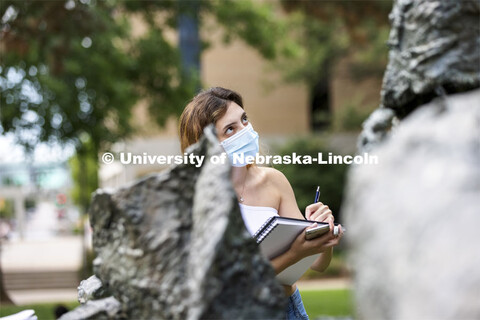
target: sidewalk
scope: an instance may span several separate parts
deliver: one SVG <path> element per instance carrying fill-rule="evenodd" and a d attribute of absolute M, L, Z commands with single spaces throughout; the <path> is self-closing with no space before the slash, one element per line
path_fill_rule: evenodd
<path fill-rule="evenodd" d="M 75 287 L 71 289 L 56 289 L 34 290 L 29 290 L 27 291 L 23 290 L 9 291 L 10 296 L 16 304 L 21 305 L 36 303 L 59 302 L 77 301 L 77 291 Z M 351 289 L 351 282 L 349 279 L 341 278 L 335 279 L 327 279 L 317 280 L 299 281 L 297 285 L 300 291 L 321 290 Z"/>
<path fill-rule="evenodd" d="M 347 289 L 351 289 L 353 285 L 351 279 L 347 278 L 329 278 L 325 279 L 303 280 L 297 282 L 297 286 L 300 291 L 317 290 L 328 290 Z"/>
<path fill-rule="evenodd" d="M 61 221 L 58 221 L 56 207 L 52 202 L 43 201 L 38 203 L 36 210 L 30 216 L 26 221 L 25 236 L 23 240 L 18 237 L 13 237 L 8 241 L 2 242 L 1 258 L 2 268 L 4 273 L 13 272 L 54 271 L 56 270 L 69 271 L 78 270 L 82 264 L 82 237 L 71 235 L 60 235 Z"/>
<path fill-rule="evenodd" d="M 4 273 L 15 272 L 50 271 L 76 271 L 82 266 L 82 238 L 79 236 L 63 236 L 41 240 L 15 240 L 3 243 L 2 248 L 1 257 L 2 269 Z"/>
<path fill-rule="evenodd" d="M 75 287 L 71 289 L 59 289 L 37 290 L 29 290 L 27 291 L 23 290 L 9 291 L 10 296 L 16 304 L 21 305 L 36 303 L 59 302 L 77 301 L 77 291 Z M 352 285 L 350 279 L 342 278 L 335 278 L 333 279 L 326 279 L 302 281 L 297 282 L 297 285 L 300 291 L 321 290 L 350 289 Z"/>
<path fill-rule="evenodd" d="M 61 229 L 62 225 L 58 219 L 54 204 L 49 202 L 40 202 L 37 207 L 26 222 L 25 238 L 13 237 L 8 241 L 2 242 L 0 258 L 5 286 L 10 297 L 16 304 L 21 305 L 33 303 L 38 303 L 62 301 L 75 301 L 77 297 L 77 287 L 79 283 L 78 275 L 82 264 L 82 236 L 62 235 Z"/>
<path fill-rule="evenodd" d="M 16 304 L 21 305 L 33 303 L 39 303 L 63 301 L 77 301 L 78 271 L 82 264 L 81 250 L 82 246 L 81 237 L 66 237 L 52 238 L 48 240 L 19 240 L 4 244 L 2 248 L 1 260 L 3 275 L 7 291 L 10 297 Z"/>
<path fill-rule="evenodd" d="M 70 302 L 77 301 L 78 297 L 76 288 L 71 289 L 54 289 L 32 290 L 21 290 L 9 291 L 8 294 L 15 304 L 21 306 L 21 305 L 38 304 L 48 303 L 65 302 Z"/>

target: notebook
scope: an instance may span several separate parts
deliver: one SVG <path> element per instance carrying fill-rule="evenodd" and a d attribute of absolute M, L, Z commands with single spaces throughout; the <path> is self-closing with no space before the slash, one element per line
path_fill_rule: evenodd
<path fill-rule="evenodd" d="M 275 216 L 268 219 L 265 223 L 253 236 L 257 243 L 259 244 L 261 253 L 270 260 L 278 256 L 288 250 L 291 244 L 296 238 L 305 228 L 310 226 L 314 223 L 323 224 L 322 222 L 318 222 L 312 221 Z M 310 267 L 320 254 L 315 254 L 317 255 L 308 256 L 287 268 L 277 275 L 277 280 L 286 285 L 293 285 Z"/>

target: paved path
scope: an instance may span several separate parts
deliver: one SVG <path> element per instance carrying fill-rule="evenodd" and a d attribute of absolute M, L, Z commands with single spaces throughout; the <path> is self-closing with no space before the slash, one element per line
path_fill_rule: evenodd
<path fill-rule="evenodd" d="M 71 289 L 54 289 L 32 290 L 23 290 L 9 291 L 10 298 L 14 301 L 16 305 L 22 305 L 42 303 L 69 302 L 77 301 L 77 291 L 75 287 Z"/>
<path fill-rule="evenodd" d="M 55 205 L 49 202 L 40 202 L 35 210 L 26 222 L 25 235 L 23 240 L 15 236 L 10 240 L 2 243 L 1 254 L 1 263 L 8 293 L 14 302 L 19 305 L 31 303 L 62 301 L 75 301 L 77 296 L 76 289 L 78 282 L 77 275 L 82 263 L 82 236 L 61 235 L 63 226 L 58 220 Z M 54 276 L 58 272 L 63 274 L 70 273 L 71 277 L 65 278 Z M 47 281 L 48 286 L 42 287 L 42 283 Z"/>
<path fill-rule="evenodd" d="M 54 204 L 47 202 L 39 202 L 37 209 L 27 221 L 26 226 L 25 238 L 22 240 L 17 237 L 3 243 L 2 247 L 1 258 L 2 268 L 4 272 L 34 271 L 73 270 L 78 270 L 82 263 L 82 237 L 69 235 L 65 236 L 59 236 L 59 232 L 61 225 L 57 218 Z"/>
<path fill-rule="evenodd" d="M 82 264 L 82 237 L 74 236 L 51 238 L 50 240 L 34 240 L 14 241 L 3 244 L 1 257 L 2 269 L 4 273 L 13 272 L 51 271 L 59 270 L 66 271 L 78 270 Z"/>
<path fill-rule="evenodd" d="M 300 291 L 317 290 L 323 290 L 346 289 L 352 289 L 352 284 L 351 279 L 347 278 L 329 278 L 325 279 L 307 280 L 297 282 L 297 286 Z"/>
<path fill-rule="evenodd" d="M 24 290 L 10 291 L 9 293 L 12 299 L 16 304 L 21 305 L 36 303 L 57 302 L 62 302 L 77 301 L 77 291 L 75 287 L 71 289 L 59 289 L 37 290 L 30 290 L 26 291 Z M 337 278 L 333 279 L 326 279 L 302 281 L 297 282 L 297 285 L 300 291 L 319 290 L 325 290 L 346 289 L 351 288 L 351 280 L 344 278 Z"/>

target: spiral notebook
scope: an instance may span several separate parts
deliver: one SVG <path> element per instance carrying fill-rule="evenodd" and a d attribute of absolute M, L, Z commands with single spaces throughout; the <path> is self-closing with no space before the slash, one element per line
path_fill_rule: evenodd
<path fill-rule="evenodd" d="M 278 256 L 288 250 L 291 244 L 302 231 L 307 227 L 311 226 L 315 221 L 297 219 L 275 216 L 268 219 L 264 225 L 254 234 L 254 238 L 260 246 L 260 250 L 263 255 L 270 260 Z M 307 257 L 292 265 L 277 275 L 277 280 L 286 285 L 292 285 L 307 271 L 320 254 Z M 318 224 L 323 224 L 320 222 L 315 222 Z"/>

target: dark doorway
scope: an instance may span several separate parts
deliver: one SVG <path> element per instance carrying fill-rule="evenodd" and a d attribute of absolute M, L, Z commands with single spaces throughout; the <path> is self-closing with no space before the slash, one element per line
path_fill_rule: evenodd
<path fill-rule="evenodd" d="M 329 89 L 329 80 L 328 76 L 322 76 L 313 87 L 311 94 L 311 102 L 310 115 L 311 127 L 313 131 L 320 131 L 325 130 L 329 128 L 331 124 L 330 94 Z"/>

